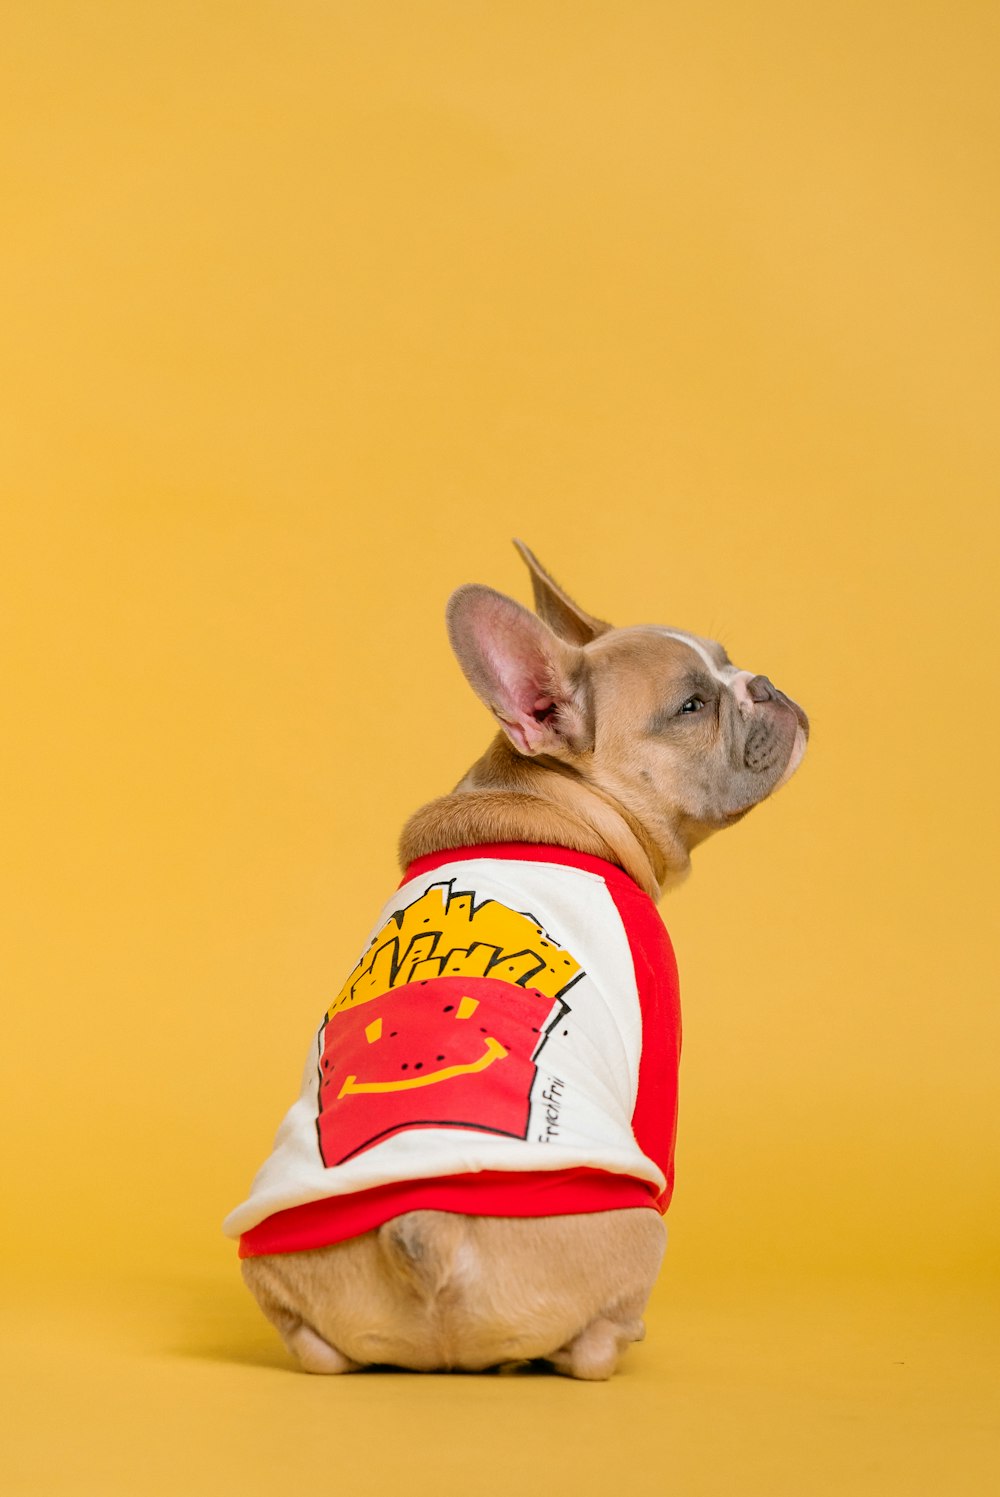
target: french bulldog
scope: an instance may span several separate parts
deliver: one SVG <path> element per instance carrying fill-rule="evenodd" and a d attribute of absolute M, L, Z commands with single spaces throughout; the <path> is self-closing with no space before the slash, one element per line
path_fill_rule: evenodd
<path fill-rule="evenodd" d="M 643 1337 L 642 1315 L 666 1246 L 662 1217 L 672 1188 L 680 1025 L 674 957 L 654 903 L 687 873 L 693 847 L 736 821 L 789 780 L 803 757 L 809 732 L 805 712 L 765 677 L 734 666 L 719 643 L 660 625 L 616 628 L 579 609 L 521 542 L 515 542 L 531 573 L 536 613 L 484 585 L 463 585 L 447 604 L 448 633 L 461 669 L 500 730 L 453 792 L 420 808 L 405 825 L 399 845 L 404 881 L 386 906 L 356 966 L 327 1013 L 307 1064 L 303 1087 L 246 1202 L 228 1217 L 225 1230 L 240 1239 L 243 1276 L 262 1309 L 306 1371 L 337 1374 L 377 1363 L 421 1370 L 476 1370 L 540 1360 L 577 1379 L 608 1379 L 626 1345 Z"/>

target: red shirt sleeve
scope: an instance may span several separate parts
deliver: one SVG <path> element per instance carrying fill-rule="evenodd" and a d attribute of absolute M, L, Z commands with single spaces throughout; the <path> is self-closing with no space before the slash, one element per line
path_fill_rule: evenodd
<path fill-rule="evenodd" d="M 637 984 L 643 1029 L 636 1104 L 631 1123 L 640 1150 L 657 1164 L 666 1177 L 666 1186 L 656 1203 L 662 1213 L 669 1205 L 674 1183 L 674 1158 L 678 1105 L 678 1073 L 681 1048 L 681 1017 L 677 966 L 667 930 L 652 900 L 624 875 L 606 880 L 609 891 L 622 920 L 629 942 Z"/>

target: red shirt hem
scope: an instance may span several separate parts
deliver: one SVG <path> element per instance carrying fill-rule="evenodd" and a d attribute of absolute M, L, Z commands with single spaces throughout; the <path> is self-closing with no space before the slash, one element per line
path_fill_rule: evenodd
<path fill-rule="evenodd" d="M 636 1207 L 664 1210 L 653 1183 L 588 1167 L 559 1171 L 505 1172 L 491 1171 L 422 1180 L 395 1182 L 342 1196 L 329 1197 L 276 1212 L 240 1236 L 240 1258 L 318 1248 L 369 1232 L 395 1217 L 414 1209 L 433 1209 L 471 1215 L 519 1217 L 583 1214 Z"/>

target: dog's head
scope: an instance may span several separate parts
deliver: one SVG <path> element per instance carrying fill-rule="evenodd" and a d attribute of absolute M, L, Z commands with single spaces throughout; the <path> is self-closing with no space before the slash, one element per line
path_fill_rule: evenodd
<path fill-rule="evenodd" d="M 519 541 L 518 548 L 531 570 L 537 616 L 495 590 L 474 584 L 460 588 L 448 602 L 448 632 L 462 670 L 520 755 L 552 761 L 619 804 L 659 846 L 689 849 L 714 831 L 735 822 L 789 779 L 803 757 L 810 728 L 804 711 L 764 676 L 735 667 L 720 644 L 680 630 L 658 626 L 614 627 L 585 613 L 563 591 Z"/>

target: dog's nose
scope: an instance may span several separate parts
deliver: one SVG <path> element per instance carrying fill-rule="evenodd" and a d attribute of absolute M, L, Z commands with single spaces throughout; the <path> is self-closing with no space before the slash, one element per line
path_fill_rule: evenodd
<path fill-rule="evenodd" d="M 758 675 L 747 682 L 747 691 L 753 703 L 761 703 L 767 701 L 775 701 L 779 699 L 779 693 L 767 677 Z"/>

